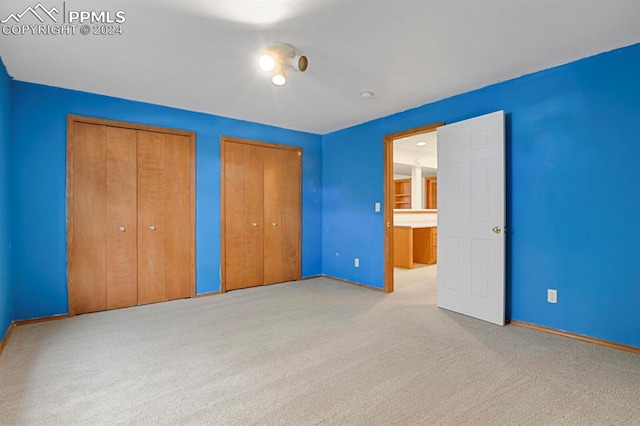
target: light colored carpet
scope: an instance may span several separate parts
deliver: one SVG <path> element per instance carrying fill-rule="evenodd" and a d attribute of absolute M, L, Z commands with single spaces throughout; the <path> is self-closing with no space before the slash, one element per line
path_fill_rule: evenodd
<path fill-rule="evenodd" d="M 437 424 L 522 425 L 562 424 L 607 425 L 640 424 L 640 356 L 514 326 L 499 327 L 435 308 L 435 266 L 397 273 L 396 293 L 388 295 L 323 278 L 232 292 L 207 298 L 185 300 L 81 316 L 58 321 L 18 327 L 0 359 L 0 424 L 133 424 L 306 425 L 331 424 L 383 425 Z"/>

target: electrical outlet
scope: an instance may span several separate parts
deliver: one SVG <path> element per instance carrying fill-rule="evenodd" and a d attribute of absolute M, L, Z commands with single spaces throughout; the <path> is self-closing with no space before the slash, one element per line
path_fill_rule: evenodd
<path fill-rule="evenodd" d="M 382 205 L 378 202 L 376 202 L 375 205 L 375 212 L 380 212 L 381 206 Z"/>
<path fill-rule="evenodd" d="M 354 261 L 354 267 L 359 268 L 360 264 L 360 262 L 359 258 L 355 258 Z"/>
<path fill-rule="evenodd" d="M 547 302 L 549 303 L 553 303 L 553 304 L 557 303 L 557 290 L 555 289 L 548 289 L 547 292 Z"/>

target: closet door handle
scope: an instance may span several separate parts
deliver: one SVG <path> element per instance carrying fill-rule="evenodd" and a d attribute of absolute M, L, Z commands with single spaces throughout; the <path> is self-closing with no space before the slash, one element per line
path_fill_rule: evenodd
<path fill-rule="evenodd" d="M 271 225 L 275 227 L 277 226 L 277 223 L 276 222 L 272 222 Z"/>
<path fill-rule="evenodd" d="M 259 225 L 255 222 L 252 222 L 251 225 L 252 227 L 256 227 Z"/>
<path fill-rule="evenodd" d="M 126 230 L 127 229 L 123 226 L 121 226 L 117 229 L 121 232 L 125 232 Z"/>
<path fill-rule="evenodd" d="M 155 231 L 156 229 L 155 225 L 150 225 L 149 228 L 151 231 Z"/>

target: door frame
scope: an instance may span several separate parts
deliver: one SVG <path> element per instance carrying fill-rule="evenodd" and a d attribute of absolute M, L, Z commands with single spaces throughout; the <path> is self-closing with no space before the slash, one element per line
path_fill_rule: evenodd
<path fill-rule="evenodd" d="M 103 125 L 113 127 L 154 132 L 188 137 L 190 141 L 190 213 L 191 229 L 189 230 L 190 238 L 190 297 L 194 297 L 196 293 L 196 214 L 195 210 L 196 176 L 196 133 L 192 131 L 153 126 L 149 125 L 92 117 L 69 114 L 67 120 L 66 181 L 67 253 L 67 289 L 68 311 L 71 316 L 76 315 L 73 294 L 73 285 L 74 279 L 73 275 L 74 255 L 72 250 L 74 238 L 74 192 L 73 188 L 74 152 L 74 127 L 76 123 Z"/>
<path fill-rule="evenodd" d="M 302 147 L 246 139 L 228 136 L 220 136 L 220 234 L 220 276 L 221 280 L 220 287 L 220 293 L 226 293 L 226 273 L 225 268 L 226 260 L 225 239 L 225 229 L 226 221 L 225 202 L 226 198 L 225 189 L 225 145 L 227 142 L 244 144 L 291 151 L 297 151 L 302 157 Z M 301 279 L 302 267 L 302 160 L 300 163 L 300 188 L 301 192 L 300 201 L 300 227 L 298 233 L 298 239 L 300 242 L 300 270 L 298 274 L 298 279 Z"/>
<path fill-rule="evenodd" d="M 434 131 L 439 127 L 445 125 L 444 120 L 427 125 L 385 135 L 384 139 L 383 171 L 384 169 L 384 220 L 383 224 L 384 230 L 384 283 L 383 292 L 390 293 L 394 291 L 394 268 L 393 263 L 394 245 L 393 237 L 394 223 L 393 214 L 394 200 L 390 199 L 394 191 L 393 186 L 394 181 L 393 176 L 393 144 L 394 140 L 427 132 Z"/>

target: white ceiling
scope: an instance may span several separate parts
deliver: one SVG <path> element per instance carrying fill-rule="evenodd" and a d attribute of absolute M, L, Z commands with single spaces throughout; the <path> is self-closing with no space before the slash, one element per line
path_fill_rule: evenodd
<path fill-rule="evenodd" d="M 411 176 L 412 168 L 418 166 L 420 161 L 423 176 L 433 176 L 437 174 L 437 131 L 432 131 L 394 140 L 393 145 L 394 167 L 394 175 L 398 175 Z M 417 142 L 426 142 L 425 146 L 416 146 Z"/>
<path fill-rule="evenodd" d="M 0 54 L 14 79 L 137 100 L 322 134 L 467 91 L 605 51 L 640 42 L 640 0 L 236 0 L 66 0 L 66 10 L 125 10 L 126 18 L 123 36 L 0 36 Z M 255 60 L 264 46 L 272 42 L 288 42 L 310 58 L 309 70 L 303 74 L 289 73 L 288 85 L 276 88 L 258 69 Z M 1 0 L 0 19 L 36 4 L 38 0 Z M 366 89 L 376 93 L 375 99 L 363 100 L 358 95 Z M 41 0 L 45 6 L 62 8 L 62 0 Z"/>
<path fill-rule="evenodd" d="M 428 132 L 410 136 L 394 140 L 393 143 L 394 156 L 402 155 L 414 157 L 437 156 L 437 133 L 435 130 Z M 423 146 L 415 145 L 419 142 L 424 142 L 427 144 Z"/>

